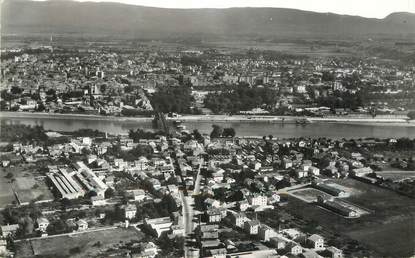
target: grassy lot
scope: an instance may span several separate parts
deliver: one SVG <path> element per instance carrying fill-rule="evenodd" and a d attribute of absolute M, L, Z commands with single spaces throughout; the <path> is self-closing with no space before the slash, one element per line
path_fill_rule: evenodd
<path fill-rule="evenodd" d="M 415 254 L 413 246 L 415 239 L 415 200 L 398 194 L 394 192 L 369 184 L 364 183 L 353 179 L 341 179 L 334 182 L 346 187 L 355 189 L 357 194 L 345 199 L 348 202 L 370 210 L 371 213 L 355 219 L 348 219 L 337 215 L 315 205 L 306 203 L 293 197 L 288 197 L 289 201 L 285 209 L 297 217 L 315 221 L 325 229 L 333 234 L 335 233 L 346 236 L 358 241 L 375 250 L 379 255 L 389 257 L 392 253 L 396 257 L 408 257 L 408 254 Z"/>
<path fill-rule="evenodd" d="M 350 237 L 364 243 L 378 251 L 380 253 L 387 257 L 412 257 L 415 253 L 415 224 L 414 220 L 405 220 L 400 222 L 384 224 L 380 226 L 366 228 L 359 230 L 355 230 L 347 233 Z"/>
<path fill-rule="evenodd" d="M 28 203 L 33 200 L 40 201 L 44 201 L 53 200 L 54 198 L 53 194 L 47 186 L 44 179 L 36 179 L 32 177 L 18 177 L 14 183 L 14 188 L 17 194 L 19 200 L 21 204 Z"/>
<path fill-rule="evenodd" d="M 0 208 L 2 208 L 11 203 L 16 200 L 15 199 L 12 188 L 12 184 L 10 184 L 10 180 L 5 178 L 4 177 L 1 173 L 0 175 L 2 175 L 0 178 Z"/>
<path fill-rule="evenodd" d="M 254 48 L 260 50 L 264 50 L 281 51 L 285 53 L 315 56 L 347 56 L 351 54 L 343 50 L 342 52 L 338 51 L 338 47 L 332 46 L 323 46 L 321 45 L 317 48 L 311 48 L 312 45 L 308 43 L 275 43 L 252 41 L 228 41 L 217 41 L 207 42 L 208 45 L 213 45 L 218 48 L 233 49 L 245 49 Z"/>
<path fill-rule="evenodd" d="M 124 229 L 126 228 L 117 228 L 115 229 L 111 229 L 100 231 L 83 233 L 67 236 L 68 235 L 33 240 L 25 241 L 16 243 L 16 257 L 48 256 L 53 257 L 58 257 L 57 254 L 61 257 L 97 257 L 99 253 L 111 248 L 117 249 L 121 245 L 132 241 L 137 242 L 143 239 L 143 234 L 132 228 Z"/>
<path fill-rule="evenodd" d="M 34 164 L 29 164 L 23 163 L 10 167 L 0 168 L 0 208 L 4 207 L 9 204 L 16 200 L 14 193 L 15 191 L 21 203 L 28 203 L 31 201 L 38 201 L 53 200 L 53 195 L 47 186 L 44 179 L 38 178 L 39 174 L 37 170 L 37 166 Z M 5 178 L 9 174 L 14 175 L 10 178 Z"/>

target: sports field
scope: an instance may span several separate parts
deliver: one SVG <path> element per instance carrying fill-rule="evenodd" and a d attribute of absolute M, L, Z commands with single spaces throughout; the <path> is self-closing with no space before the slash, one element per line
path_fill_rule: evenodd
<path fill-rule="evenodd" d="M 37 177 L 40 175 L 36 171 L 36 166 L 32 164 L 27 164 L 23 163 L 12 167 L 0 168 L 0 208 L 3 208 L 15 201 L 21 204 L 27 204 L 32 201 L 49 201 L 54 199 L 53 195 L 45 182 L 45 177 Z M 12 177 L 7 176 L 12 174 Z"/>
<path fill-rule="evenodd" d="M 54 199 L 53 195 L 50 190 L 47 186 L 44 178 L 22 177 L 17 177 L 14 183 L 16 195 L 20 204 L 27 204 L 32 201 L 51 201 Z"/>
<path fill-rule="evenodd" d="M 305 189 L 301 189 L 290 191 L 289 193 L 294 196 L 306 202 L 316 202 L 319 195 L 326 199 L 332 198 L 333 196 L 317 189 L 311 188 L 303 188 Z"/>
<path fill-rule="evenodd" d="M 331 232 L 349 237 L 358 241 L 377 252 L 380 257 L 409 257 L 415 254 L 415 203 L 414 199 L 400 195 L 392 191 L 370 184 L 351 179 L 341 179 L 337 180 L 333 180 L 335 183 L 354 190 L 356 194 L 354 194 L 344 200 L 361 208 L 370 211 L 370 213 L 355 219 L 348 219 L 341 216 L 337 216 L 331 212 L 293 197 L 288 197 L 288 203 L 285 207 L 291 214 L 310 219 L 315 221 L 324 228 Z"/>

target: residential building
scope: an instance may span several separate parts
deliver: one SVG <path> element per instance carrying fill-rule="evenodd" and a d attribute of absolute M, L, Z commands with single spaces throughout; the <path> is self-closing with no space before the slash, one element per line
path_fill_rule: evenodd
<path fill-rule="evenodd" d="M 314 234 L 307 238 L 308 243 L 311 245 L 313 249 L 318 250 L 323 250 L 324 248 L 324 239 L 320 235 Z"/>
<path fill-rule="evenodd" d="M 135 205 L 131 204 L 130 205 L 126 205 L 124 209 L 124 215 L 126 219 L 130 219 L 135 218 L 137 211 L 137 207 Z"/>
<path fill-rule="evenodd" d="M 247 233 L 251 235 L 257 235 L 259 230 L 260 222 L 257 220 L 249 220 L 251 221 L 246 221 L 244 224 L 244 228 Z"/>

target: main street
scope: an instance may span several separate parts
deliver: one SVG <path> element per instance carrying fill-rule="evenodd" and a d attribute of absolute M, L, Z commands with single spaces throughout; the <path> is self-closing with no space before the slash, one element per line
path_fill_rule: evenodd
<path fill-rule="evenodd" d="M 198 168 L 198 171 L 194 185 L 194 188 L 193 195 L 198 195 L 200 192 L 200 185 L 202 176 L 201 173 L 201 165 L 202 167 L 201 163 Z"/>
<path fill-rule="evenodd" d="M 185 236 L 187 236 L 193 232 L 194 226 L 193 220 L 194 212 L 194 206 L 193 208 L 194 202 L 194 198 L 190 196 L 185 196 L 185 195 L 182 190 L 181 192 L 180 190 L 180 196 L 182 203 L 183 227 L 184 225 L 185 232 Z"/>

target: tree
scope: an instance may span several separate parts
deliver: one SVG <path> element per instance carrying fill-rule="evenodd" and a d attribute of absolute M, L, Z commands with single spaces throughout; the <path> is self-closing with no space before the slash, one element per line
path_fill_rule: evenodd
<path fill-rule="evenodd" d="M 172 256 L 177 257 L 182 257 L 184 253 L 183 253 L 185 241 L 185 238 L 182 236 L 177 236 L 173 238 L 172 239 L 168 237 L 167 233 L 163 233 L 157 241 L 157 245 L 162 249 L 162 254 L 167 257 L 168 255 L 170 258 L 170 254 L 175 254 Z"/>
<path fill-rule="evenodd" d="M 410 120 L 414 120 L 415 118 L 415 111 L 410 111 L 410 113 L 409 111 L 407 115 Z"/>
<path fill-rule="evenodd" d="M 81 252 L 81 248 L 78 246 L 76 247 L 74 247 L 69 250 L 69 253 L 72 255 L 79 254 Z"/>
<path fill-rule="evenodd" d="M 200 132 L 196 129 L 194 129 L 193 134 L 194 138 L 199 142 L 203 142 L 204 139 Z"/>
<path fill-rule="evenodd" d="M 88 155 L 92 154 L 92 151 L 91 150 L 87 148 L 83 148 L 81 151 L 82 154 L 84 155 Z"/>
<path fill-rule="evenodd" d="M 223 131 L 223 132 L 222 136 L 225 137 L 234 137 L 236 133 L 234 129 L 235 128 L 225 128 Z"/>
<path fill-rule="evenodd" d="M 243 110 L 250 110 L 254 108 L 260 107 L 264 107 L 264 105 L 266 109 L 272 109 L 275 105 L 278 93 L 275 89 L 269 88 L 254 87 L 252 88 L 247 85 L 241 84 L 236 86 L 227 88 L 216 93 L 209 93 L 206 97 L 204 101 L 205 107 L 209 108 L 215 113 L 237 113 Z"/>
<path fill-rule="evenodd" d="M 59 219 L 51 222 L 47 228 L 47 233 L 51 235 L 58 234 L 67 233 L 71 231 L 71 230 L 68 226 L 63 220 Z"/>
<path fill-rule="evenodd" d="M 36 109 L 36 111 L 41 112 L 45 111 L 46 108 L 44 104 L 42 103 L 38 104 L 38 105 Z"/>
<path fill-rule="evenodd" d="M 129 138 L 133 139 L 134 142 L 139 142 L 140 139 L 152 139 L 156 138 L 156 135 L 161 134 L 163 133 L 159 132 L 156 132 L 146 131 L 142 129 L 138 129 L 134 131 L 135 130 L 130 129 L 129 132 Z"/>
<path fill-rule="evenodd" d="M 105 191 L 104 195 L 106 199 L 108 199 L 114 197 L 115 193 L 113 189 L 110 187 Z"/>
<path fill-rule="evenodd" d="M 177 113 L 191 113 L 191 108 L 193 100 L 193 96 L 191 94 L 191 88 L 185 85 L 181 85 L 177 87 L 164 87 L 160 89 L 151 96 L 150 97 L 151 104 L 153 105 L 154 109 L 166 113 L 174 112 Z"/>
<path fill-rule="evenodd" d="M 6 174 L 8 175 L 4 176 L 8 179 L 14 178 L 13 177 L 14 175 L 10 172 Z"/>
<path fill-rule="evenodd" d="M 161 205 L 166 208 L 170 215 L 173 212 L 177 211 L 178 209 L 176 202 L 172 196 L 170 195 L 165 195 L 160 203 L 160 205 Z"/>
<path fill-rule="evenodd" d="M 213 130 L 212 131 L 210 135 L 211 138 L 218 138 L 222 136 L 223 132 L 223 128 L 217 125 L 212 125 Z"/>
<path fill-rule="evenodd" d="M 15 95 L 17 94 L 21 94 L 23 91 L 24 90 L 18 87 L 14 86 L 12 87 L 11 88 L 11 93 Z"/>
<path fill-rule="evenodd" d="M 98 195 L 97 194 L 95 191 L 92 190 L 88 192 L 86 196 L 89 198 L 91 198 Z"/>

